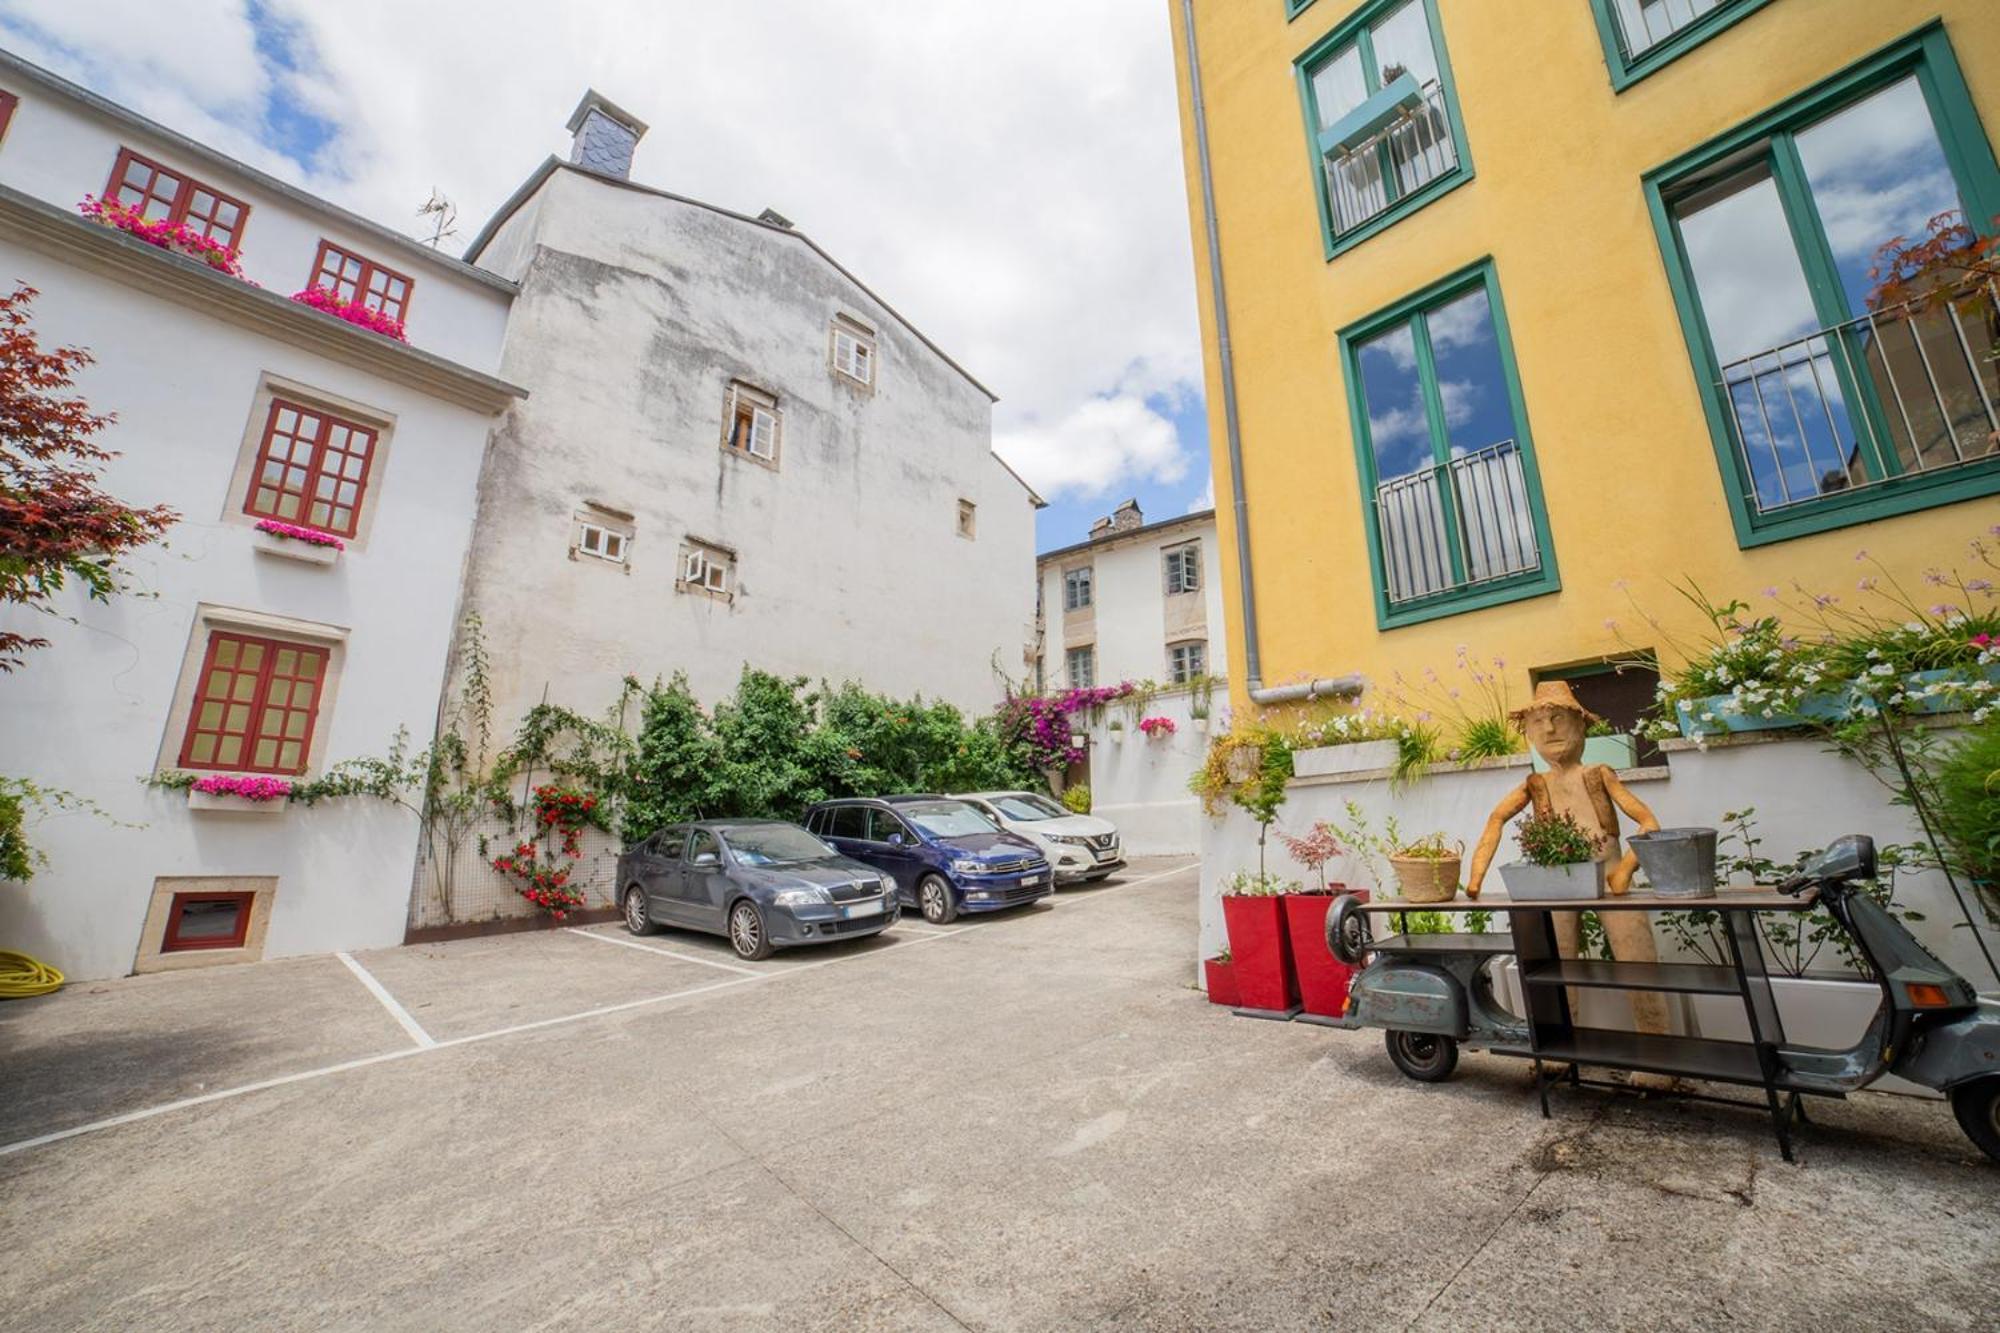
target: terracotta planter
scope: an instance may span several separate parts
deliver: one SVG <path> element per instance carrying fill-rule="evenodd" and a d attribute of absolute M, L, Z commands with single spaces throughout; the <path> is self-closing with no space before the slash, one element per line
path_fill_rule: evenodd
<path fill-rule="evenodd" d="M 1239 987 L 1235 975 L 1233 959 L 1215 957 L 1204 960 L 1204 968 L 1208 998 L 1212 1004 L 1234 1007 L 1241 1003 Z"/>
<path fill-rule="evenodd" d="M 1295 894 L 1282 896 L 1287 936 L 1295 967 L 1300 1001 L 1306 1014 L 1335 1018 L 1343 1016 L 1354 969 L 1333 957 L 1325 941 L 1325 918 L 1336 896 L 1345 890 L 1343 885 L 1331 885 L 1327 894 Z M 1366 891 L 1355 891 L 1354 896 L 1365 902 L 1369 896 Z"/>
<path fill-rule="evenodd" d="M 1413 903 L 1433 903 L 1451 901 L 1458 892 L 1461 863 L 1460 855 L 1455 854 L 1446 858 L 1412 857 L 1390 855 L 1388 859 L 1397 879 L 1401 897 Z"/>
<path fill-rule="evenodd" d="M 1249 1009 L 1280 1012 L 1291 1010 L 1295 1003 L 1296 983 L 1293 961 L 1284 925 L 1283 905 L 1279 896 L 1247 896 L 1225 895 L 1222 901 L 1241 1007 Z"/>

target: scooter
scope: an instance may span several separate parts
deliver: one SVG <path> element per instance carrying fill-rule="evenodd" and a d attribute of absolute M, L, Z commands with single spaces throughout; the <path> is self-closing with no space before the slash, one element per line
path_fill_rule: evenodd
<path fill-rule="evenodd" d="M 1869 963 L 1883 992 L 1882 1003 L 1857 1044 L 1843 1051 L 1781 1044 L 1775 1048 L 1776 1088 L 1787 1093 L 1841 1097 L 1889 1074 L 1944 1092 L 1964 1133 L 1989 1157 L 2000 1163 L 2000 1000 L 1979 997 L 1972 985 L 1926 950 L 1899 921 L 1857 886 L 1876 876 L 1875 848 L 1871 838 L 1853 834 L 1834 843 L 1776 889 L 1790 897 L 1817 887 L 1819 900 Z M 1451 1076 L 1460 1043 L 1498 1053 L 1534 1058 L 1530 1027 L 1495 995 L 1488 963 L 1514 952 L 1512 938 L 1504 935 L 1400 935 L 1377 946 L 1359 899 L 1343 894 L 1326 915 L 1326 941 L 1335 958 L 1362 969 L 1352 981 L 1346 1015 L 1336 1026 L 1385 1029 L 1389 1057 L 1407 1077 L 1433 1083 Z"/>

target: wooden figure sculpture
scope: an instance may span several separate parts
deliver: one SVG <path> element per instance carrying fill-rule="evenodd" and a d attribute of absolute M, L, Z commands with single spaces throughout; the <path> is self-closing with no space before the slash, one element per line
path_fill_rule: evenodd
<path fill-rule="evenodd" d="M 1568 813 L 1597 843 L 1597 860 L 1607 861 L 1606 893 L 1619 897 L 1627 892 L 1638 858 L 1620 842 L 1619 810 L 1649 833 L 1660 827 L 1652 811 L 1620 782 L 1608 765 L 1581 763 L 1587 727 L 1598 719 L 1578 702 L 1566 682 L 1539 683 L 1531 704 L 1509 715 L 1548 766 L 1547 773 L 1533 773 L 1503 797 L 1490 815 L 1471 862 L 1466 893 L 1476 899 L 1507 822 L 1531 805 L 1537 816 Z M 1614 960 L 1655 963 L 1659 955 L 1647 912 L 1615 911 L 1598 914 Z M 1664 998 L 1656 992 L 1630 992 L 1636 1029 L 1661 1034 L 1669 1030 Z M 1551 913 L 1560 955 L 1571 959 L 1579 953 L 1580 914 L 1570 911 Z M 1578 1000 L 1572 987 L 1570 1001 L 1573 1012 Z"/>

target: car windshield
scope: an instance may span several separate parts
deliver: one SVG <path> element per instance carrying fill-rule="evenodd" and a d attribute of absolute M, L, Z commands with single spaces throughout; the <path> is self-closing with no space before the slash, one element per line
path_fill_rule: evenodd
<path fill-rule="evenodd" d="M 791 824 L 775 823 L 766 825 L 747 825 L 723 829 L 723 839 L 741 864 L 752 866 L 791 863 L 815 860 L 837 855 L 831 847 L 803 829 Z"/>
<path fill-rule="evenodd" d="M 1071 813 L 1049 799 L 1030 794 L 995 797 L 991 803 L 1005 818 L 1028 822 L 1064 817 Z"/>
<path fill-rule="evenodd" d="M 995 832 L 997 827 L 970 805 L 959 802 L 936 802 L 916 805 L 898 805 L 895 810 L 909 819 L 925 832 L 937 837 L 950 837 Z"/>

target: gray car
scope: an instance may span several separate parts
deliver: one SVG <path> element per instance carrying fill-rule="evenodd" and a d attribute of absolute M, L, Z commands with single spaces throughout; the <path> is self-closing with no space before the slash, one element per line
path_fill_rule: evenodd
<path fill-rule="evenodd" d="M 899 919 L 899 906 L 891 883 L 880 872 L 844 856 L 796 824 L 774 820 L 712 820 L 672 825 L 624 850 L 617 864 L 624 921 L 630 933 L 642 935 L 667 925 L 724 935 L 741 958 L 767 958 L 774 948 L 820 943 L 878 934 Z"/>

